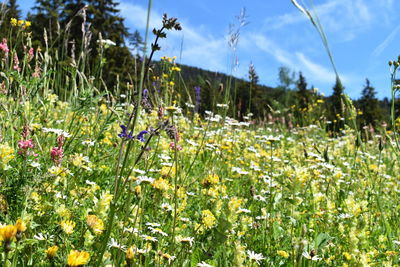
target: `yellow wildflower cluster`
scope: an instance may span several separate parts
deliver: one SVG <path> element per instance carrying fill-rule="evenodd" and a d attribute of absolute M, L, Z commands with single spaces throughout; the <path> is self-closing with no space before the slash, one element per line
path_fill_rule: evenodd
<path fill-rule="evenodd" d="M 76 225 L 76 223 L 70 220 L 65 220 L 67 221 L 61 221 L 60 225 L 62 229 L 65 233 L 69 235 L 73 233 L 74 231 L 74 229 Z"/>
<path fill-rule="evenodd" d="M 6 144 L 0 144 L 0 168 L 4 170 L 8 168 L 9 168 L 8 163 L 15 157 L 14 153 L 14 149 L 9 146 Z"/>
<path fill-rule="evenodd" d="M 203 178 L 202 184 L 205 186 L 211 185 L 215 185 L 219 183 L 220 180 L 218 175 L 213 173 L 214 174 L 209 174 L 204 180 Z"/>
<path fill-rule="evenodd" d="M 209 210 L 203 210 L 202 213 L 202 222 L 204 226 L 208 229 L 210 229 L 214 227 L 216 223 L 216 219 L 212 212 Z"/>
<path fill-rule="evenodd" d="M 86 218 L 86 222 L 89 227 L 96 235 L 100 235 L 104 230 L 104 224 L 102 220 L 95 215 L 88 215 Z"/>
<path fill-rule="evenodd" d="M 21 27 L 25 29 L 25 28 L 29 28 L 31 26 L 31 22 L 30 21 L 18 20 L 15 18 L 11 18 L 10 20 L 10 24 L 15 27 L 17 27 L 15 26 Z"/>

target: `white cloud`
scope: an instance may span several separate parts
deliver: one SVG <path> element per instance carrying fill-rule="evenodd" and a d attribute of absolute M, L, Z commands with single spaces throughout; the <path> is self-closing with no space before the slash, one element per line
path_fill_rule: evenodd
<path fill-rule="evenodd" d="M 136 28 L 142 30 L 146 28 L 147 16 L 147 8 L 143 7 L 139 5 L 133 4 L 126 1 L 121 1 L 119 7 L 121 15 L 125 18 L 126 22 L 127 22 L 132 25 Z M 151 10 L 150 17 L 150 30 L 161 25 L 161 20 L 162 16 L 153 10 Z"/>
<path fill-rule="evenodd" d="M 370 11 L 375 7 L 375 4 L 367 4 L 366 1 L 360 0 L 329 0 L 322 4 L 315 5 L 314 8 L 310 7 L 306 8 L 313 14 L 316 14 L 320 20 L 323 27 L 326 32 L 339 36 L 341 40 L 347 41 L 353 39 L 359 32 L 363 32 L 370 27 L 375 18 L 379 18 Z M 268 31 L 272 31 L 295 25 L 301 23 L 310 23 L 307 16 L 294 8 L 292 12 L 265 19 L 263 30 Z"/>
<path fill-rule="evenodd" d="M 251 40 L 247 43 L 251 46 L 247 49 L 254 49 L 254 48 L 250 47 L 254 45 L 259 49 L 269 54 L 276 60 L 280 63 L 291 67 L 295 65 L 295 62 L 292 60 L 293 58 L 292 54 L 283 49 L 272 41 L 268 39 L 264 36 L 260 34 L 254 34 L 247 37 Z"/>
<path fill-rule="evenodd" d="M 398 25 L 385 39 L 384 41 L 377 46 L 374 50 L 372 54 L 373 57 L 377 57 L 381 55 L 381 54 L 386 48 L 393 40 L 394 38 L 398 33 L 400 29 L 400 25 Z"/>
<path fill-rule="evenodd" d="M 266 53 L 280 64 L 291 68 L 296 71 L 302 71 L 304 75 L 308 78 L 311 83 L 328 84 L 326 85 L 334 84 L 336 79 L 336 75 L 331 66 L 326 56 L 327 67 L 324 66 L 310 59 L 305 53 L 298 50 L 292 52 L 283 48 L 272 40 L 265 37 L 264 35 L 258 33 L 247 36 L 248 41 L 247 44 L 247 49 L 258 49 Z M 349 75 L 340 74 L 343 83 L 353 82 Z"/>
<path fill-rule="evenodd" d="M 220 37 L 216 37 L 211 34 L 200 25 L 195 27 L 191 25 L 186 19 L 179 19 L 182 26 L 182 31 L 171 31 L 167 32 L 167 39 L 160 41 L 161 51 L 162 55 L 177 56 L 182 52 L 182 61 L 181 63 L 200 67 L 214 71 L 227 71 L 226 67 L 227 51 L 227 44 L 224 36 Z M 146 27 L 147 11 L 146 7 L 124 1 L 120 3 L 121 14 L 132 27 L 143 31 Z M 153 9 L 151 12 L 150 29 L 157 28 L 161 26 L 162 15 Z M 150 37 L 150 42 L 153 40 Z"/>
<path fill-rule="evenodd" d="M 334 71 L 332 71 L 323 66 L 312 61 L 308 58 L 302 53 L 297 51 L 296 56 L 303 70 L 307 73 L 310 78 L 311 76 L 313 80 L 320 82 L 328 83 L 332 83 L 335 81 L 336 77 Z M 342 81 L 346 83 L 347 79 L 341 76 Z"/>

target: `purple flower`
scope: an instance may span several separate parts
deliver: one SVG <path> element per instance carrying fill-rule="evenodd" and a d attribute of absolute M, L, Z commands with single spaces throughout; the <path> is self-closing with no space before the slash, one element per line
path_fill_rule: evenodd
<path fill-rule="evenodd" d="M 136 138 L 142 142 L 145 142 L 144 135 L 148 133 L 148 131 L 144 130 L 142 131 L 138 134 Z"/>
<path fill-rule="evenodd" d="M 117 135 L 121 138 L 129 139 L 133 139 L 132 133 L 131 131 L 128 135 L 127 128 L 125 125 L 120 125 L 121 129 L 122 129 L 120 134 Z"/>
<path fill-rule="evenodd" d="M 120 125 L 121 129 L 121 133 L 118 134 L 119 137 L 125 139 L 129 140 L 130 139 L 135 139 L 135 138 L 142 142 L 146 142 L 145 141 L 144 135 L 148 133 L 148 131 L 144 130 L 140 132 L 137 136 L 133 136 L 131 131 L 128 134 L 127 127 L 124 125 Z"/>
<path fill-rule="evenodd" d="M 200 96 L 201 88 L 199 86 L 195 86 L 194 88 L 195 96 L 195 111 L 197 112 L 200 105 L 201 99 L 201 94 Z"/>

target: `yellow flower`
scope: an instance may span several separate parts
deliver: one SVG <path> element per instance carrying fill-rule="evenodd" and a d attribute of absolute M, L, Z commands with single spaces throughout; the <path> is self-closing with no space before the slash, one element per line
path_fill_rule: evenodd
<path fill-rule="evenodd" d="M 77 167 L 82 167 L 84 165 L 85 161 L 85 159 L 83 155 L 81 154 L 74 154 L 71 158 L 72 164 Z"/>
<path fill-rule="evenodd" d="M 27 228 L 25 223 L 24 223 L 22 219 L 18 219 L 16 222 L 15 227 L 17 228 L 17 232 L 20 233 L 25 232 Z"/>
<path fill-rule="evenodd" d="M 31 26 L 31 22 L 29 21 L 25 21 L 25 26 L 24 24 L 25 28 L 27 28 Z"/>
<path fill-rule="evenodd" d="M 216 219 L 215 217 L 210 210 L 203 210 L 202 213 L 202 222 L 206 228 L 211 229 L 216 223 Z"/>
<path fill-rule="evenodd" d="M 9 168 L 9 166 L 7 165 L 14 157 L 14 149 L 10 147 L 6 144 L 1 144 L 0 147 L 0 168 L 4 169 L 4 170 Z"/>
<path fill-rule="evenodd" d="M 279 250 L 278 249 L 277 254 L 282 257 L 287 258 L 289 257 L 289 253 L 283 250 Z"/>
<path fill-rule="evenodd" d="M 87 264 L 90 258 L 90 256 L 88 252 L 84 251 L 71 250 L 68 256 L 68 266 L 73 267 L 77 266 L 81 266 Z"/>
<path fill-rule="evenodd" d="M 386 250 L 385 255 L 389 257 L 390 256 L 394 256 L 398 253 L 394 251 L 387 251 Z"/>
<path fill-rule="evenodd" d="M 0 228 L 0 240 L 2 240 L 6 242 L 8 242 L 15 238 L 17 233 L 17 227 L 13 225 L 7 225 L 7 226 Z"/>
<path fill-rule="evenodd" d="M 62 205 L 61 205 L 55 210 L 57 214 L 61 217 L 65 219 L 69 219 L 71 217 L 71 213 L 70 212 L 63 203 Z"/>
<path fill-rule="evenodd" d="M 155 180 L 152 185 L 153 187 L 162 191 L 167 191 L 170 187 L 168 180 L 162 179 L 164 178 L 160 178 L 156 180 Z"/>
<path fill-rule="evenodd" d="M 93 230 L 93 232 L 97 235 L 101 234 L 104 230 L 104 224 L 102 220 L 95 215 L 88 215 L 86 218 L 86 222 L 89 227 Z"/>
<path fill-rule="evenodd" d="M 108 109 L 106 104 L 101 104 L 100 107 L 101 112 L 104 114 L 108 113 L 107 112 L 107 108 Z"/>
<path fill-rule="evenodd" d="M 17 24 L 17 19 L 15 18 L 11 18 L 10 22 L 12 26 L 16 26 Z"/>
<path fill-rule="evenodd" d="M 135 248 L 132 246 L 128 248 L 126 252 L 126 260 L 128 261 L 132 261 L 135 255 Z"/>
<path fill-rule="evenodd" d="M 233 197 L 229 202 L 228 206 L 230 211 L 236 211 L 240 206 L 243 201 L 243 199 L 239 199 L 235 197 Z"/>
<path fill-rule="evenodd" d="M 76 226 L 75 222 L 69 220 L 67 221 L 62 221 L 60 224 L 63 231 L 67 234 L 72 234 L 74 232 L 75 224 Z"/>
<path fill-rule="evenodd" d="M 352 255 L 347 252 L 343 252 L 343 256 L 347 259 L 346 260 L 350 261 L 352 259 Z"/>
<path fill-rule="evenodd" d="M 18 26 L 22 26 L 24 23 L 24 21 L 22 20 L 18 20 Z"/>
<path fill-rule="evenodd" d="M 216 174 L 209 174 L 202 182 L 202 184 L 206 186 L 212 184 L 218 184 L 219 182 L 219 176 Z"/>
<path fill-rule="evenodd" d="M 48 249 L 46 251 L 47 258 L 50 259 L 54 258 L 59 248 L 59 247 L 55 245 L 55 246 L 48 247 Z"/>
<path fill-rule="evenodd" d="M 163 177 L 174 176 L 175 176 L 175 168 L 168 166 L 163 166 L 160 171 L 160 173 Z"/>

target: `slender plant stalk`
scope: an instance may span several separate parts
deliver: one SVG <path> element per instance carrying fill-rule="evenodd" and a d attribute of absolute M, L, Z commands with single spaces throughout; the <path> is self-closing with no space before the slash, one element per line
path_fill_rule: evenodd
<path fill-rule="evenodd" d="M 97 256 L 97 261 L 96 266 L 100 266 L 107 246 L 108 241 L 110 237 L 112 228 L 114 222 L 116 209 L 118 198 L 120 194 L 118 191 L 121 181 L 124 168 L 123 168 L 118 172 L 119 165 L 121 160 L 123 151 L 124 141 L 122 141 L 121 146 L 120 155 L 117 162 L 116 169 L 117 167 L 115 190 L 115 194 L 111 204 L 108 219 L 107 227 L 100 248 L 99 252 Z M 134 111 L 132 124 L 127 126 L 133 132 L 137 123 L 140 110 L 142 95 L 144 78 L 145 70 L 145 60 L 147 49 L 148 32 L 150 21 L 150 16 L 152 4 L 152 0 L 149 0 L 148 4 L 147 17 L 145 38 L 143 52 L 143 62 L 141 72 L 140 82 L 138 96 L 137 100 L 137 104 Z M 126 150 L 125 155 L 124 161 L 126 162 L 129 155 L 130 149 L 130 145 L 128 145 L 128 149 Z"/>

